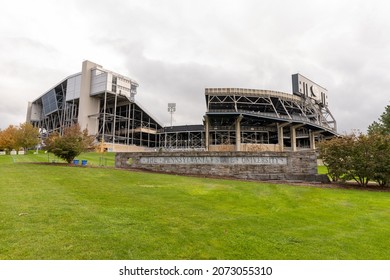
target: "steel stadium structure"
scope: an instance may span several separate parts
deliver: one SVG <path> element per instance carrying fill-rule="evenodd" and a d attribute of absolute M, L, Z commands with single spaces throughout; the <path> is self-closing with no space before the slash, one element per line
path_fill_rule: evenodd
<path fill-rule="evenodd" d="M 306 149 L 314 149 L 316 141 L 337 135 L 336 122 L 328 107 L 327 90 L 298 73 L 292 76 L 293 93 L 287 93 L 265 90 L 234 88 L 205 88 L 205 94 L 207 109 L 202 124 L 165 127 L 141 106 L 135 99 L 138 83 L 132 79 L 108 70 L 97 64 L 89 61 L 83 61 L 82 71 L 64 79 L 28 105 L 27 121 L 38 127 L 43 138 L 54 132 L 62 133 L 64 128 L 76 123 L 83 129 L 88 129 L 89 134 L 96 136 L 96 141 L 103 143 L 105 149 L 115 151 L 197 150 L 216 151 L 276 151 Z"/>

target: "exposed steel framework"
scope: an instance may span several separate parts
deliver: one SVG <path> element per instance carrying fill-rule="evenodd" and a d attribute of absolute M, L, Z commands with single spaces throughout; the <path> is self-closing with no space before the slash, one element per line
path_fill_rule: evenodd
<path fill-rule="evenodd" d="M 239 144 L 280 144 L 283 150 L 285 146 L 292 149 L 313 147 L 315 139 L 330 137 L 337 134 L 336 122 L 328 107 L 320 104 L 313 99 L 286 93 L 264 90 L 233 88 L 206 88 L 205 94 L 207 106 L 206 119 L 206 132 L 209 136 L 208 145 L 236 145 L 236 149 L 240 149 Z"/>
<path fill-rule="evenodd" d="M 27 116 L 27 120 L 32 123 L 36 127 L 38 127 L 42 138 L 46 138 L 50 134 L 54 132 L 62 133 L 64 128 L 68 127 L 77 122 L 79 110 L 79 101 L 78 99 L 67 102 L 66 101 L 67 78 L 59 83 L 49 91 L 32 102 L 29 105 Z M 52 106 L 45 105 L 48 101 L 52 103 Z M 45 110 L 46 106 L 53 110 Z"/>
<path fill-rule="evenodd" d="M 109 71 L 94 63 L 86 61 L 83 64 L 83 71 L 70 76 L 61 81 L 44 94 L 29 104 L 27 115 L 27 120 L 40 129 L 42 139 L 54 132 L 63 133 L 63 129 L 75 123 L 83 122 L 89 130 L 88 124 L 94 129 L 92 133 L 98 142 L 134 146 L 157 150 L 182 150 L 245 151 L 260 150 L 265 148 L 274 150 L 315 148 L 315 143 L 325 138 L 337 135 L 336 121 L 328 107 L 326 90 L 299 74 L 293 75 L 293 94 L 266 90 L 234 88 L 205 88 L 205 97 L 207 109 L 201 125 L 171 126 L 164 127 L 141 106 L 134 98 L 138 84 L 129 78 Z"/>

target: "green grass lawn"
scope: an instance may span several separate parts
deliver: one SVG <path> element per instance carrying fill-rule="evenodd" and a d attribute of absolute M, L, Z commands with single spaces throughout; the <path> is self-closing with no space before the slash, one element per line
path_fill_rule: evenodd
<path fill-rule="evenodd" d="M 0 259 L 390 259 L 390 193 L 295 186 L 189 177 L 117 170 L 110 168 L 87 168 L 68 166 L 24 164 L 18 159 L 16 164 L 11 156 L 0 156 Z M 84 154 L 78 158 L 87 160 L 90 165 L 99 165 L 100 154 Z M 48 154 L 25 156 L 33 160 L 38 157 L 44 162 Z M 113 160 L 113 155 L 107 155 L 108 161 Z"/>
<path fill-rule="evenodd" d="M 317 167 L 318 173 L 319 174 L 327 174 L 328 172 L 328 170 L 326 166 L 320 165 Z"/>
<path fill-rule="evenodd" d="M 45 153 L 44 151 L 40 151 L 37 155 L 32 151 L 30 151 L 25 155 L 3 156 L 2 158 L 0 155 L 0 163 L 10 161 L 17 163 L 37 162 L 56 163 L 66 163 L 65 161 L 57 157 L 51 153 Z M 91 152 L 88 153 L 83 153 L 74 159 L 80 160 L 79 161 L 80 166 L 82 160 L 87 160 L 87 165 L 92 166 L 98 166 L 115 167 L 115 153 L 109 152 L 101 153 Z"/>

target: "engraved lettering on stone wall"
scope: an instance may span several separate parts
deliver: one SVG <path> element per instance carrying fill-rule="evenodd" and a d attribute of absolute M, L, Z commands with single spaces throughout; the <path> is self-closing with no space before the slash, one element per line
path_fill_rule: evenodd
<path fill-rule="evenodd" d="M 213 164 L 232 165 L 236 164 L 241 165 L 287 165 L 287 157 L 266 157 L 268 156 L 257 157 L 253 156 L 231 157 L 203 156 L 205 157 L 177 156 L 171 157 L 140 157 L 140 164 Z"/>

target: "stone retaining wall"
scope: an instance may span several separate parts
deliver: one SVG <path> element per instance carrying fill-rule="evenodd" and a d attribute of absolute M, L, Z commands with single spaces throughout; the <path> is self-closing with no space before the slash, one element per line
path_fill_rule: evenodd
<path fill-rule="evenodd" d="M 301 151 L 297 152 L 192 152 L 167 152 L 145 153 L 116 153 L 116 167 L 127 169 L 141 169 L 165 173 L 186 174 L 213 176 L 230 177 L 242 179 L 261 180 L 289 180 L 312 181 L 326 181 L 326 176 L 317 175 L 317 159 L 315 151 Z"/>

